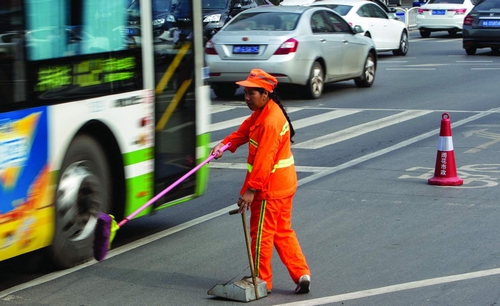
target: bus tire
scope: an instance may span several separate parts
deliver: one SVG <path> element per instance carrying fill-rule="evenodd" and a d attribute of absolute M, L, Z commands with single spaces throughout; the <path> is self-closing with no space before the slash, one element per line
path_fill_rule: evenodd
<path fill-rule="evenodd" d="M 60 169 L 60 174 L 55 196 L 55 230 L 53 240 L 49 250 L 52 259 L 57 267 L 62 268 L 72 267 L 93 257 L 93 243 L 94 233 L 98 212 L 109 212 L 111 207 L 110 200 L 112 186 L 108 161 L 100 144 L 92 137 L 88 135 L 77 135 L 71 143 L 67 151 Z"/>

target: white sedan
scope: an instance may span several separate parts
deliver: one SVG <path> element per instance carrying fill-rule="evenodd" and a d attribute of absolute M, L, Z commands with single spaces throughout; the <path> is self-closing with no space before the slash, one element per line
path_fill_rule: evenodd
<path fill-rule="evenodd" d="M 377 4 L 371 1 L 361 0 L 325 0 L 315 2 L 310 6 L 318 6 L 327 7 L 340 14 L 351 26 L 360 25 L 364 31 L 364 35 L 370 37 L 373 41 L 376 47 L 377 52 L 388 51 L 392 51 L 394 55 L 399 55 L 403 56 L 407 54 L 409 48 L 408 31 L 404 22 L 396 18 L 395 14 L 389 14 Z"/>
<path fill-rule="evenodd" d="M 232 98 L 237 88 L 235 82 L 246 78 L 252 68 L 261 68 L 278 79 L 278 93 L 284 84 L 290 84 L 300 89 L 305 96 L 315 99 L 320 98 L 325 83 L 353 80 L 357 87 L 371 87 L 374 81 L 377 63 L 377 54 L 372 40 L 359 34 L 363 30 L 358 26 L 352 27 L 340 16 L 332 10 L 321 7 L 299 6 L 276 6 L 249 9 L 240 13 L 227 24 L 205 44 L 205 58 L 209 68 L 210 84 L 218 98 Z"/>

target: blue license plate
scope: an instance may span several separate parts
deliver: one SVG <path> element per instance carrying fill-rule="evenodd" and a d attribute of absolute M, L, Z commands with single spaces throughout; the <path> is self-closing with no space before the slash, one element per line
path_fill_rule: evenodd
<path fill-rule="evenodd" d="M 236 45 L 234 46 L 233 47 L 233 54 L 258 54 L 259 50 L 259 46 L 249 45 Z"/>
<path fill-rule="evenodd" d="M 432 10 L 432 15 L 445 15 L 445 12 L 447 11 L 443 10 Z"/>
<path fill-rule="evenodd" d="M 482 20 L 481 23 L 482 26 L 485 27 L 500 27 L 500 20 Z"/>

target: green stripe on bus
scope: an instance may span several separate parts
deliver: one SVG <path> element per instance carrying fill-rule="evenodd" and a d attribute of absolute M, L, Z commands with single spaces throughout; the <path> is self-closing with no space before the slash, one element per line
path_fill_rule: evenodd
<path fill-rule="evenodd" d="M 146 174 L 131 178 L 126 180 L 127 194 L 126 206 L 125 211 L 125 217 L 131 214 L 138 209 L 154 196 L 153 191 L 153 184 L 154 178 L 153 173 L 148 173 Z M 150 206 L 137 215 L 135 218 L 148 214 L 151 210 L 151 206 Z"/>
<path fill-rule="evenodd" d="M 201 196 L 206 190 L 208 182 L 209 174 L 209 166 L 207 165 L 200 168 L 197 172 L 197 181 L 195 193 L 196 196 Z M 208 146 L 210 142 L 210 133 L 206 133 L 197 136 L 197 147 L 203 147 L 205 148 L 203 156 L 200 156 L 197 160 L 197 164 L 201 163 L 208 157 L 210 148 Z"/>
<path fill-rule="evenodd" d="M 150 160 L 154 158 L 154 155 L 153 148 L 149 147 L 151 148 L 140 149 L 140 150 L 130 152 L 123 154 L 124 166 L 127 166 Z"/>

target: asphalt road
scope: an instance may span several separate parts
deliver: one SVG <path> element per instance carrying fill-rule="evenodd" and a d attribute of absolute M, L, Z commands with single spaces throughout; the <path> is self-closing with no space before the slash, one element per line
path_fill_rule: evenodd
<path fill-rule="evenodd" d="M 294 286 L 278 257 L 274 258 L 274 287 L 272 295 L 251 304 L 263 305 L 494 305 L 499 303 L 500 261 L 498 187 L 500 164 L 497 157 L 500 147 L 498 76 L 500 57 L 487 50 L 479 50 L 477 56 L 466 56 L 461 46 L 461 38 L 435 33 L 428 39 L 421 39 L 416 31 L 411 31 L 410 51 L 406 57 L 396 57 L 389 53 L 380 53 L 375 84 L 367 89 L 356 88 L 352 81 L 328 85 L 322 99 L 304 100 L 284 95 L 284 102 L 297 129 L 294 151 L 300 185 L 294 200 L 294 226 L 312 271 L 312 290 L 309 295 L 293 295 Z M 159 212 L 152 216 L 131 221 L 118 234 L 117 243 L 104 262 L 92 262 L 66 271 L 37 274 L 22 271 L 19 261 L 4 262 L 1 269 L 0 305 L 237 305 L 241 303 L 213 298 L 206 293 L 214 284 L 237 280 L 249 272 L 240 217 L 226 214 L 234 207 L 244 175 L 245 149 L 232 154 L 225 153 L 222 159 L 211 163 L 209 189 L 203 197 Z M 450 115 L 458 174 L 464 181 L 463 186 L 451 187 L 430 186 L 427 181 L 434 173 L 441 116 L 445 112 Z M 235 128 L 229 120 L 249 115 L 240 92 L 231 102 L 214 99 L 212 109 L 213 141 L 219 140 Z"/>

